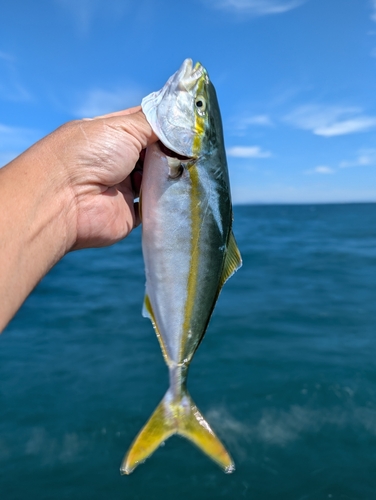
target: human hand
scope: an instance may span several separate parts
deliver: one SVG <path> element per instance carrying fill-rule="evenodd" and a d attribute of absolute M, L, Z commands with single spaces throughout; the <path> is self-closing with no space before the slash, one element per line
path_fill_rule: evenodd
<path fill-rule="evenodd" d="M 131 109 L 96 118 L 69 122 L 42 139 L 10 163 L 0 169 L 0 298 L 0 331 L 7 323 L 34 287 L 51 268 L 68 252 L 75 249 L 110 245 L 126 236 L 139 222 L 138 209 L 133 200 L 138 194 L 137 182 L 132 182 L 132 172 L 144 148 L 157 139 L 139 106 Z"/>
<path fill-rule="evenodd" d="M 149 144 L 157 139 L 139 106 L 127 110 L 91 119 L 69 122 L 58 129 L 41 142 L 49 140 L 49 148 L 54 154 L 60 170 L 65 172 L 68 185 L 74 201 L 71 201 L 68 222 L 68 233 L 70 241 L 68 248 L 73 249 L 104 246 L 109 245 L 127 236 L 131 230 L 139 224 L 138 204 L 133 201 L 138 195 L 140 184 L 140 171 L 132 172 L 143 150 Z"/>

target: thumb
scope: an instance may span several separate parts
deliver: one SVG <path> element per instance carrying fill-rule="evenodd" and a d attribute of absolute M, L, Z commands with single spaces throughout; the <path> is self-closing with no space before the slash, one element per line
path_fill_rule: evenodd
<path fill-rule="evenodd" d="M 96 119 L 109 118 L 115 116 L 122 116 L 132 114 L 141 110 L 142 109 L 140 105 L 122 110 L 101 115 L 95 117 L 92 119 Z"/>
<path fill-rule="evenodd" d="M 158 140 L 158 138 L 152 129 L 145 116 L 140 106 L 131 110 L 120 111 L 103 117 L 102 119 L 106 121 L 108 125 L 112 126 L 132 136 L 140 142 L 140 151 Z"/>

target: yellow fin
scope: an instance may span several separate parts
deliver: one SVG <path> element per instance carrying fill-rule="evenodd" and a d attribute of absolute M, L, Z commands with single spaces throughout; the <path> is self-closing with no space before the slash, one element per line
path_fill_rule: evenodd
<path fill-rule="evenodd" d="M 142 184 L 139 191 L 139 214 L 140 220 L 142 223 Z"/>
<path fill-rule="evenodd" d="M 141 463 L 147 458 L 160 446 L 163 441 L 175 433 L 173 422 L 166 417 L 165 413 L 164 400 L 162 401 L 154 412 L 149 420 L 138 435 L 134 441 L 123 461 L 120 470 L 121 474 L 129 474 Z"/>
<path fill-rule="evenodd" d="M 231 231 L 228 242 L 227 247 L 225 260 L 221 278 L 220 283 L 220 289 L 224 285 L 227 280 L 242 266 L 242 260 L 239 249 L 232 231 Z"/>
<path fill-rule="evenodd" d="M 151 303 L 148 294 L 145 294 L 143 306 L 142 311 L 142 316 L 146 318 L 149 318 L 153 324 L 154 329 L 155 328 L 155 324 L 154 313 L 152 309 Z"/>
<path fill-rule="evenodd" d="M 158 326 L 156 322 L 154 312 L 150 300 L 149 295 L 145 294 L 142 312 L 143 317 L 149 318 L 155 331 L 157 337 L 162 351 L 163 356 L 167 365 L 169 364 L 169 359 L 167 353 L 166 347 L 160 334 Z"/>
<path fill-rule="evenodd" d="M 226 473 L 230 473 L 234 471 L 235 467 L 232 459 L 222 444 L 199 411 L 186 391 L 182 391 L 182 396 L 180 400 L 174 400 L 169 390 L 147 423 L 138 435 L 126 455 L 120 469 L 121 474 L 129 474 L 141 463 L 147 458 L 167 439 L 174 434 L 179 434 L 190 440 L 222 468 Z"/>
<path fill-rule="evenodd" d="M 194 403 L 187 392 L 183 399 L 184 410 L 181 412 L 185 415 L 179 422 L 178 434 L 182 435 L 191 441 L 215 462 L 227 473 L 231 473 L 235 470 L 235 466 L 231 457 L 221 442 L 215 434 Z"/>

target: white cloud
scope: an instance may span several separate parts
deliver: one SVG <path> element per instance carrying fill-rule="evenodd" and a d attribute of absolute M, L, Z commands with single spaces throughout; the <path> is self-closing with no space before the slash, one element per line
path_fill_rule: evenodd
<path fill-rule="evenodd" d="M 245 119 L 244 122 L 247 125 L 253 125 L 268 126 L 272 126 L 272 122 L 269 116 L 265 115 L 256 115 Z"/>
<path fill-rule="evenodd" d="M 252 127 L 272 127 L 274 126 L 273 122 L 270 117 L 266 114 L 253 115 L 247 116 L 241 114 L 240 116 L 234 116 L 229 120 L 228 127 L 228 131 L 225 131 L 229 134 L 240 137 L 243 137 L 248 134 L 249 129 Z"/>
<path fill-rule="evenodd" d="M 273 125 L 272 121 L 268 115 L 262 114 L 260 115 L 255 115 L 238 119 L 236 120 L 237 124 L 237 128 L 242 130 L 247 128 L 250 126 L 271 126 Z"/>
<path fill-rule="evenodd" d="M 312 131 L 316 135 L 327 137 L 337 136 L 366 131 L 376 126 L 376 117 L 364 115 L 359 108 L 351 107 L 313 105 L 312 105 L 308 105 L 300 107 L 285 117 L 285 121 L 296 127 L 303 129 Z"/>
<path fill-rule="evenodd" d="M 334 173 L 334 170 L 331 168 L 327 166 L 318 166 L 314 168 L 315 173 L 322 174 L 330 174 Z"/>
<path fill-rule="evenodd" d="M 259 16 L 283 13 L 298 7 L 308 0 L 209 0 L 210 4 L 214 7 L 228 10 L 240 14 L 246 14 L 252 16 Z"/>
<path fill-rule="evenodd" d="M 55 0 L 56 3 L 66 10 L 73 20 L 79 32 L 83 35 L 87 35 L 95 18 L 97 17 L 118 18 L 123 15 L 128 6 L 128 2 L 125 0 Z"/>
<path fill-rule="evenodd" d="M 372 7 L 372 12 L 371 19 L 374 21 L 376 21 L 376 0 L 370 0 L 370 3 Z"/>
<path fill-rule="evenodd" d="M 314 131 L 315 134 L 327 137 L 342 135 L 365 131 L 376 126 L 376 118 L 372 117 L 367 117 L 365 116 L 352 119 L 336 122 L 325 126 L 319 127 Z"/>
<path fill-rule="evenodd" d="M 355 167 L 361 167 L 376 166 L 376 149 L 361 149 L 355 158 L 351 160 L 346 160 L 342 161 L 334 168 L 324 165 L 320 165 L 312 169 L 303 172 L 308 175 L 317 174 L 321 174 L 325 175 L 329 174 L 333 174 L 337 172 L 341 169 Z"/>
<path fill-rule="evenodd" d="M 348 161 L 343 161 L 339 164 L 339 168 L 359 167 L 368 166 L 376 166 L 376 149 L 364 149 L 359 151 L 358 155 L 355 159 Z"/>
<path fill-rule="evenodd" d="M 306 171 L 305 173 L 309 175 L 312 174 L 325 174 L 323 175 L 332 174 L 336 171 L 330 167 L 324 165 L 320 165 L 311 170 Z"/>
<path fill-rule="evenodd" d="M 271 153 L 268 151 L 264 151 L 258 146 L 234 146 L 227 149 L 227 155 L 231 157 L 244 158 L 267 158 L 271 157 Z"/>
<path fill-rule="evenodd" d="M 77 105 L 73 111 L 74 115 L 80 118 L 98 116 L 123 109 L 140 104 L 144 94 L 138 87 L 129 87 L 128 88 L 118 89 L 112 90 L 114 91 L 99 89 L 91 89 L 85 96 L 80 99 L 81 103 Z"/>

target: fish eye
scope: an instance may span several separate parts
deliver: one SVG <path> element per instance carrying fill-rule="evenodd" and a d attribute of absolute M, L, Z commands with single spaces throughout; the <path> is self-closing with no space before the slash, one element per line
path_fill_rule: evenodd
<path fill-rule="evenodd" d="M 206 108 L 206 99 L 201 95 L 196 96 L 195 105 L 199 113 L 202 114 L 205 112 Z"/>

